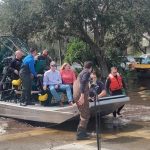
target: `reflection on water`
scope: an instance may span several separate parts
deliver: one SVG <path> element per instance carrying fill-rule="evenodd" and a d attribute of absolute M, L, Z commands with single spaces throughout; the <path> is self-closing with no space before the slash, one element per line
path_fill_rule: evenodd
<path fill-rule="evenodd" d="M 0 135 L 1 135 L 5 134 L 8 126 L 8 123 L 4 121 L 6 119 L 1 117 L 0 120 Z"/>
<path fill-rule="evenodd" d="M 16 131 L 19 132 L 21 132 L 33 129 L 33 126 L 27 122 L 24 122 L 9 118 L 0 117 L 0 135 L 11 133 L 16 133 Z"/>
<path fill-rule="evenodd" d="M 150 78 L 141 78 L 141 79 L 133 77 L 133 78 L 128 79 L 127 81 L 128 87 L 128 91 L 131 92 L 136 92 L 134 91 L 138 92 L 144 90 L 150 90 L 150 83 L 149 85 L 150 81 Z"/>

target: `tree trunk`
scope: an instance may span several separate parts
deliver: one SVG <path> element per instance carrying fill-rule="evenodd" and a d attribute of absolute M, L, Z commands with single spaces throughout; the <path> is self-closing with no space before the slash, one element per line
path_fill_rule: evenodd
<path fill-rule="evenodd" d="M 91 48 L 94 52 L 96 57 L 96 61 L 99 69 L 102 77 L 105 78 L 107 77 L 109 72 L 108 73 L 108 68 L 106 59 L 104 54 L 103 53 L 103 52 L 98 46 L 94 45 L 95 46 L 91 46 Z"/>
<path fill-rule="evenodd" d="M 106 78 L 108 75 L 108 68 L 106 58 L 104 52 L 98 45 L 98 44 L 93 41 L 85 31 L 81 28 L 80 29 L 80 33 L 81 31 L 79 38 L 80 38 L 84 41 L 89 44 L 90 47 L 92 52 L 93 52 L 93 54 L 96 58 L 96 64 L 97 64 L 99 69 L 100 69 L 102 77 Z"/>
<path fill-rule="evenodd" d="M 60 63 L 60 67 L 62 64 L 62 55 L 61 42 L 59 38 L 58 42 L 59 46 L 59 55 Z"/>

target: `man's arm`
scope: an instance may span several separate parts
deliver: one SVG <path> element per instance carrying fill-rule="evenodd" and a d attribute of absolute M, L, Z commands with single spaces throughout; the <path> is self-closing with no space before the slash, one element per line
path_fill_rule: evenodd
<path fill-rule="evenodd" d="M 34 64 L 34 60 L 31 60 L 29 64 L 29 68 L 32 74 L 36 77 L 37 77 L 37 74 L 35 70 Z"/>
<path fill-rule="evenodd" d="M 80 90 L 82 94 L 85 92 L 85 88 L 86 84 L 88 84 L 90 76 L 90 73 L 89 72 L 85 72 L 85 74 L 84 72 L 80 79 Z"/>
<path fill-rule="evenodd" d="M 62 84 L 62 80 L 60 72 L 58 70 L 58 80 L 59 84 Z"/>
<path fill-rule="evenodd" d="M 90 76 L 90 73 L 88 72 L 84 72 L 80 77 L 80 89 L 81 95 L 78 101 L 78 105 L 83 105 L 85 100 L 84 97 L 85 88 L 86 84 L 88 84 Z"/>
<path fill-rule="evenodd" d="M 104 82 L 98 81 L 97 80 L 97 84 L 99 88 L 98 90 L 99 94 L 98 92 L 98 98 L 100 98 L 106 96 L 106 92 L 105 87 L 103 83 Z"/>
<path fill-rule="evenodd" d="M 46 90 L 47 88 L 48 82 L 48 78 L 47 73 L 44 73 L 43 82 L 43 90 Z"/>

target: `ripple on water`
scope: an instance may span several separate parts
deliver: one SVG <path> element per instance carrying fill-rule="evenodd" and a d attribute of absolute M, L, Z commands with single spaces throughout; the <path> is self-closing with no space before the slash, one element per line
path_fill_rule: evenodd
<path fill-rule="evenodd" d="M 139 105 L 126 105 L 123 111 L 124 118 L 132 121 L 143 121 L 147 122 L 145 121 L 150 121 L 150 108 L 149 106 Z"/>
<path fill-rule="evenodd" d="M 6 133 L 7 132 L 8 124 L 6 121 L 5 123 L 1 117 L 0 120 L 0 135 L 2 135 Z"/>

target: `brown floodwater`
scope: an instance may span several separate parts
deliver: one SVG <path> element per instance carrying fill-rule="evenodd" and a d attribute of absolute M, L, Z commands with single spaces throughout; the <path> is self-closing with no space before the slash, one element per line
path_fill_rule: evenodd
<path fill-rule="evenodd" d="M 108 132 L 110 128 L 112 133 L 114 128 L 114 127 L 118 126 L 118 128 L 126 128 L 127 125 L 132 122 L 139 121 L 145 122 L 150 121 L 150 79 L 143 79 L 139 80 L 136 78 L 132 78 L 132 81 L 131 78 L 128 82 L 128 95 L 130 98 L 130 102 L 127 103 L 129 104 L 126 104 L 122 111 L 122 116 L 124 117 L 117 118 L 115 121 L 111 114 L 108 116 L 103 117 L 100 121 L 101 123 L 101 128 L 102 132 L 105 128 Z M 19 131 L 23 131 L 30 130 L 37 126 L 38 127 L 50 127 L 54 125 L 34 122 L 25 121 L 21 121 L 8 118 L 1 117 L 0 120 L 0 135 L 2 134 L 6 134 L 16 132 L 16 129 L 19 133 Z M 78 121 L 73 121 L 73 124 L 72 122 L 67 123 L 69 122 L 60 125 L 54 126 L 57 128 L 61 128 L 59 129 L 65 130 L 65 126 L 67 131 L 68 130 L 68 126 L 69 124 L 69 129 L 76 129 L 76 127 L 75 127 L 78 123 Z M 89 130 L 93 130 L 95 125 L 94 119 L 90 119 L 92 120 L 89 124 Z"/>

